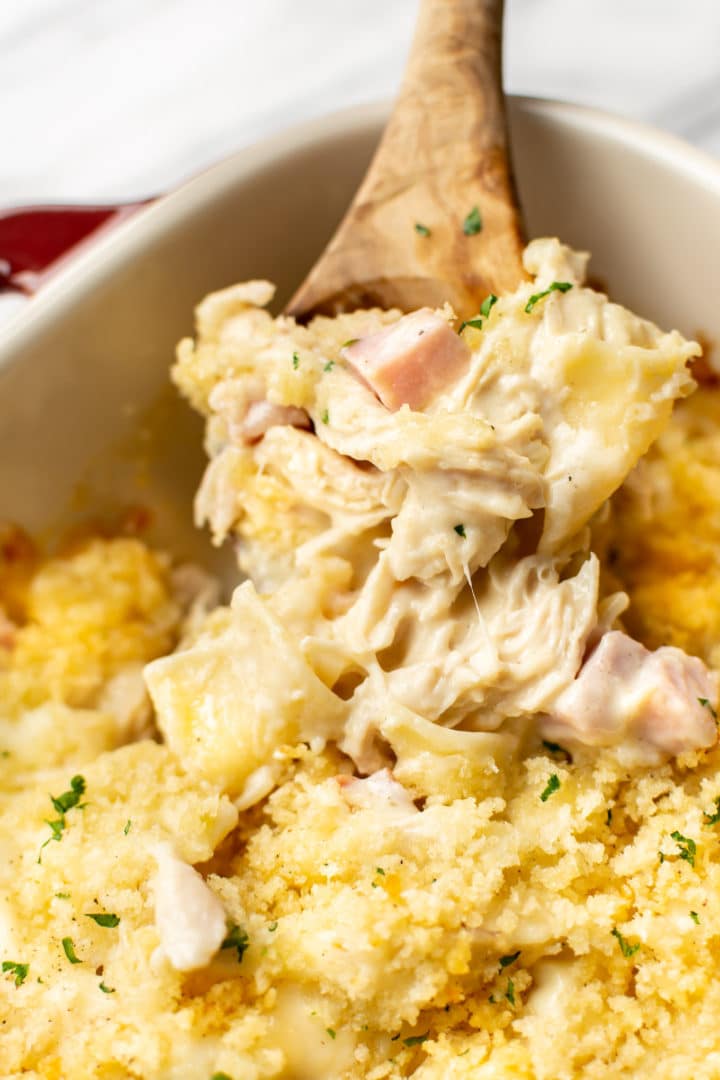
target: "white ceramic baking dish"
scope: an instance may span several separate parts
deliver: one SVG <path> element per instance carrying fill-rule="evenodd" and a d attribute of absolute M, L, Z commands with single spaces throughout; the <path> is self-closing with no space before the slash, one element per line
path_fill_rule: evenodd
<path fill-rule="evenodd" d="M 251 276 L 276 280 L 280 307 L 328 239 L 363 172 L 388 112 L 384 105 L 345 111 L 294 129 L 223 161 L 87 247 L 0 331 L 0 515 L 46 537 L 80 517 L 101 517 L 129 504 L 152 509 L 151 539 L 181 555 L 208 560 L 210 544 L 192 528 L 191 500 L 203 466 L 201 423 L 169 388 L 168 371 L 177 339 L 192 330 L 192 307 L 208 291 Z M 555 234 L 593 253 L 592 272 L 617 298 L 668 327 L 720 338 L 720 165 L 685 144 L 656 131 L 585 108 L 518 97 L 509 104 L 515 167 L 530 235 Z"/>

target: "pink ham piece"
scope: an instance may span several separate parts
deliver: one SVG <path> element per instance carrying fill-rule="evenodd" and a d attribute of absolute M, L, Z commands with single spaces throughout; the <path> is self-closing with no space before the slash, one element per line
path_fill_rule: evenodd
<path fill-rule="evenodd" d="M 459 377 L 468 365 L 471 353 L 467 345 L 441 315 L 429 308 L 423 308 L 403 317 L 397 322 L 380 331 L 359 339 L 344 348 L 344 356 L 355 371 L 388 409 L 395 411 L 405 404 L 419 412 Z"/>
<path fill-rule="evenodd" d="M 273 404 L 265 400 L 251 402 L 244 417 L 241 427 L 243 441 L 249 443 L 258 442 L 271 427 L 286 425 L 306 429 L 310 427 L 310 417 L 304 409 L 296 407 Z"/>
<path fill-rule="evenodd" d="M 717 738 L 717 726 L 713 715 L 718 699 L 718 679 L 698 658 L 691 657 L 675 647 L 662 647 L 652 652 L 620 631 L 611 631 L 605 634 L 570 686 L 558 697 L 549 716 L 542 721 L 542 734 L 554 740 L 591 746 L 625 745 L 634 761 L 653 764 L 665 757 L 712 746 Z"/>

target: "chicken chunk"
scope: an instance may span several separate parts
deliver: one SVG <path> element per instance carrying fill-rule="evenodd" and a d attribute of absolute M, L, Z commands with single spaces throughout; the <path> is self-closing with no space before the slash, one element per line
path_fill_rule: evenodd
<path fill-rule="evenodd" d="M 345 799 L 353 808 L 371 808 L 379 806 L 413 812 L 418 811 L 408 790 L 396 781 L 388 769 L 381 769 L 362 779 L 343 775 L 337 777 Z"/>
<path fill-rule="evenodd" d="M 674 647 L 662 647 L 652 652 L 620 631 L 611 631 L 605 634 L 570 686 L 562 692 L 542 725 L 543 733 L 553 739 L 593 746 L 625 743 L 637 760 L 653 762 L 691 750 L 710 747 L 717 739 L 717 730 L 714 715 L 718 697 L 718 678 L 699 660 Z"/>
<path fill-rule="evenodd" d="M 220 947 L 226 933 L 226 916 L 221 902 L 194 868 L 176 857 L 168 845 L 159 844 L 155 852 L 158 868 L 154 883 L 155 901 L 155 921 L 163 953 L 177 971 L 195 970 L 206 966 Z"/>
<path fill-rule="evenodd" d="M 345 347 L 344 354 L 350 365 L 387 408 L 394 411 L 406 404 L 416 411 L 421 411 L 441 392 L 458 379 L 468 363 L 471 355 L 468 346 L 450 326 L 442 315 L 428 308 L 424 308 L 405 316 L 387 328 L 362 338 Z"/>

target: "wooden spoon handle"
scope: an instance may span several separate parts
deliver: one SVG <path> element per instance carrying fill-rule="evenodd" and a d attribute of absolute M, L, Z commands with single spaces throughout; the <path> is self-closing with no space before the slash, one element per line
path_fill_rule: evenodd
<path fill-rule="evenodd" d="M 398 101 L 361 187 L 327 249 L 286 309 L 298 317 L 318 311 L 329 313 L 369 306 L 398 307 L 404 310 L 450 301 L 458 314 L 465 316 L 475 313 L 486 294 L 514 289 L 522 278 L 522 226 L 510 168 L 501 73 L 502 0 L 422 0 L 416 33 Z"/>

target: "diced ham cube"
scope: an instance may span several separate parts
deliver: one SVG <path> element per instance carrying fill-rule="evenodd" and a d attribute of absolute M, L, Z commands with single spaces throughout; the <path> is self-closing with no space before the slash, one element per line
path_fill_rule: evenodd
<path fill-rule="evenodd" d="M 248 443 L 257 442 L 271 427 L 286 425 L 306 429 L 310 427 L 310 417 L 304 409 L 296 407 L 273 404 L 265 400 L 251 402 L 242 422 L 241 430 L 243 440 Z"/>
<path fill-rule="evenodd" d="M 553 739 L 593 746 L 628 743 L 635 758 L 649 762 L 656 762 L 664 755 L 675 755 L 713 745 L 717 738 L 717 726 L 713 715 L 718 699 L 718 679 L 698 658 L 691 657 L 675 647 L 662 647 L 652 652 L 620 631 L 610 631 L 604 635 L 569 687 L 558 697 L 549 716 L 542 723 L 543 734 Z"/>
<path fill-rule="evenodd" d="M 468 346 L 441 315 L 429 308 L 424 308 L 402 317 L 399 321 L 380 331 L 359 339 L 344 349 L 344 355 L 356 372 L 387 408 L 394 411 L 406 404 L 415 411 L 421 411 L 440 393 L 457 380 L 467 366 L 471 355 Z"/>

